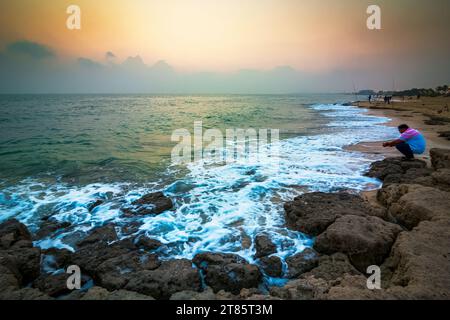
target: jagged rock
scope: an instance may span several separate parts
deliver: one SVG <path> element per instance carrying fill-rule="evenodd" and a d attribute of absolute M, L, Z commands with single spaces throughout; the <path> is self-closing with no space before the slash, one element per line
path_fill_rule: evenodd
<path fill-rule="evenodd" d="M 395 218 L 398 223 L 409 229 L 411 229 L 418 225 L 420 221 L 436 219 L 450 216 L 450 193 L 433 188 L 415 185 L 392 185 L 379 191 L 378 199 L 388 207 L 390 215 Z"/>
<path fill-rule="evenodd" d="M 31 235 L 26 226 L 15 219 L 10 219 L 0 224 L 0 249 L 7 249 L 11 247 L 15 243 L 22 240 L 31 241 Z"/>
<path fill-rule="evenodd" d="M 359 196 L 342 192 L 338 193 L 328 193 L 317 192 L 304 194 L 294 199 L 294 201 L 286 203 L 284 207 L 288 226 L 311 236 L 316 236 L 325 231 L 327 227 L 333 223 L 337 217 L 345 215 L 357 215 L 364 216 L 371 213 L 371 209 L 367 203 Z"/>
<path fill-rule="evenodd" d="M 94 286 L 87 291 L 80 300 L 138 300 L 136 301 L 143 300 L 155 300 L 151 296 L 143 295 L 135 292 L 124 290 L 119 290 L 111 292 L 103 288 Z"/>
<path fill-rule="evenodd" d="M 329 288 L 329 284 L 325 280 L 321 279 L 317 279 L 313 276 L 310 277 L 292 280 L 287 283 L 282 287 L 271 287 L 269 291 L 271 296 L 279 298 L 283 300 L 309 300 L 316 299 L 324 294 Z"/>
<path fill-rule="evenodd" d="M 394 296 L 409 299 L 441 299 L 448 300 L 450 296 L 450 257 L 449 253 L 450 243 L 450 219 L 442 219 L 438 221 L 424 221 L 411 231 L 401 233 L 392 249 L 390 256 L 386 261 L 382 267 L 383 272 L 382 275 L 383 283 L 388 282 L 388 292 Z"/>
<path fill-rule="evenodd" d="M 258 287 L 261 279 L 261 273 L 257 266 L 250 264 L 244 259 L 237 255 L 231 254 L 207 253 L 196 254 L 193 260 L 197 267 L 203 271 L 205 275 L 205 282 L 216 292 L 223 290 L 227 290 L 234 294 L 238 294 L 241 289 Z"/>
<path fill-rule="evenodd" d="M 431 176 L 433 181 L 433 184 L 429 186 L 434 186 L 444 191 L 450 192 L 450 169 L 438 169 L 437 171 L 433 172 Z"/>
<path fill-rule="evenodd" d="M 40 227 L 40 228 L 33 236 L 34 240 L 38 240 L 46 238 L 58 230 L 68 228 L 71 224 L 68 222 L 60 222 L 52 220 L 46 220 L 48 221 L 44 221 Z"/>
<path fill-rule="evenodd" d="M 89 235 L 77 243 L 77 247 L 82 247 L 91 244 L 102 242 L 112 242 L 118 240 L 118 237 L 115 229 L 115 225 L 109 224 L 104 226 L 96 228 L 89 233 Z"/>
<path fill-rule="evenodd" d="M 312 270 L 313 268 L 317 267 L 319 260 L 318 254 L 314 250 L 310 248 L 306 248 L 303 252 L 297 254 L 286 259 L 286 262 L 288 266 L 288 276 L 291 278 L 297 278 L 302 274 Z"/>
<path fill-rule="evenodd" d="M 317 267 L 306 273 L 301 276 L 304 277 L 309 277 L 313 276 L 317 279 L 322 279 L 332 284 L 338 279 L 342 277 L 347 274 L 352 275 L 362 275 L 350 262 L 348 258 L 345 254 L 341 253 L 335 253 L 330 256 L 326 255 L 320 256 Z"/>
<path fill-rule="evenodd" d="M 12 249 L 0 251 L 0 265 L 5 267 L 9 269 L 15 276 L 19 281 L 20 285 L 26 285 L 38 277 L 40 273 L 40 262 L 41 252 L 39 248 L 21 248 L 17 250 L 13 248 Z"/>
<path fill-rule="evenodd" d="M 281 277 L 283 273 L 283 266 L 282 262 L 280 258 L 276 256 L 274 256 L 266 257 L 268 256 L 264 257 L 259 260 L 261 268 L 265 273 L 266 274 L 271 277 Z"/>
<path fill-rule="evenodd" d="M 137 247 L 145 250 L 152 251 L 158 249 L 162 244 L 161 242 L 155 239 L 148 238 L 147 236 L 141 236 L 135 240 L 136 245 Z"/>
<path fill-rule="evenodd" d="M 435 148 L 430 150 L 431 162 L 434 169 L 445 169 L 443 168 L 449 169 L 450 167 L 450 149 L 441 149 Z"/>
<path fill-rule="evenodd" d="M 265 257 L 277 252 L 277 248 L 275 244 L 271 241 L 270 237 L 266 234 L 260 234 L 255 237 L 255 245 L 256 253 L 255 257 L 258 258 Z"/>
<path fill-rule="evenodd" d="M 137 200 L 131 203 L 131 206 L 125 207 L 121 209 L 125 214 L 127 216 L 141 215 L 158 214 L 171 209 L 173 207 L 173 203 L 171 199 L 167 197 L 161 192 L 152 193 L 148 194 Z"/>
<path fill-rule="evenodd" d="M 107 260 L 124 255 L 130 252 L 131 250 L 127 242 L 120 241 L 109 245 L 104 242 L 93 243 L 88 245 L 84 245 L 73 254 L 71 258 L 71 264 L 78 265 L 82 270 L 82 271 L 95 278 L 99 264 L 100 265 Z"/>
<path fill-rule="evenodd" d="M 57 297 L 65 294 L 69 294 L 72 290 L 68 289 L 67 284 L 67 280 L 70 275 L 65 273 L 59 273 L 54 275 L 52 274 L 43 274 L 33 281 L 33 287 L 48 295 L 52 297 Z"/>
<path fill-rule="evenodd" d="M 372 163 L 369 170 L 366 174 L 367 176 L 379 179 L 385 182 L 392 183 L 397 183 L 402 182 L 402 180 L 409 181 L 422 176 L 424 174 L 429 174 L 429 172 L 426 168 L 426 162 L 421 160 L 403 161 L 402 158 L 386 158 L 385 160 L 377 161 Z"/>
<path fill-rule="evenodd" d="M 183 258 L 182 260 L 172 260 L 162 262 L 160 267 L 154 270 L 145 270 L 134 273 L 133 276 L 127 284 L 125 288 L 126 290 L 133 291 L 146 295 L 150 295 L 156 299 L 169 299 L 174 293 L 188 290 L 191 291 L 200 291 L 201 285 L 200 276 L 198 270 L 192 267 L 192 262 Z"/>
<path fill-rule="evenodd" d="M 114 257 L 103 262 L 99 265 L 94 277 L 101 286 L 111 291 L 124 288 L 130 278 L 134 277 L 134 272 L 144 270 L 153 270 L 159 267 L 161 263 L 156 255 L 152 254 L 145 254 L 135 251 L 115 257 Z"/>
<path fill-rule="evenodd" d="M 378 218 L 369 216 L 366 217 L 347 215 L 336 220 L 325 232 L 318 236 L 314 245 L 314 249 L 323 254 L 332 254 L 338 252 L 342 252 L 348 255 L 352 263 L 359 271 L 364 272 L 368 266 L 381 264 L 388 255 L 398 233 L 402 231 L 401 227 Z"/>

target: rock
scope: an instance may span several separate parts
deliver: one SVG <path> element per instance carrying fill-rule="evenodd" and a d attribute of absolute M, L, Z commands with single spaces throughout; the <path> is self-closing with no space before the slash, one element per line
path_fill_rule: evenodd
<path fill-rule="evenodd" d="M 285 286 L 281 287 L 271 287 L 269 291 L 271 296 L 279 298 L 283 300 L 309 300 L 316 299 L 320 297 L 328 290 L 329 286 L 325 280 L 321 279 L 317 279 L 312 276 L 310 277 L 294 280 L 289 281 Z"/>
<path fill-rule="evenodd" d="M 152 193 L 148 194 L 137 200 L 131 203 L 131 206 L 122 208 L 122 210 L 126 216 L 143 215 L 155 214 L 159 214 L 172 208 L 173 208 L 173 203 L 171 199 L 167 197 L 161 192 Z"/>
<path fill-rule="evenodd" d="M 77 243 L 77 247 L 82 247 L 91 244 L 101 242 L 112 242 L 118 240 L 118 237 L 115 229 L 115 225 L 109 224 L 104 226 L 96 228 L 92 231 L 91 231 L 89 235 L 82 240 Z"/>
<path fill-rule="evenodd" d="M 327 193 L 317 192 L 304 194 L 294 199 L 294 201 L 286 203 L 284 207 L 288 226 L 296 230 L 311 236 L 316 236 L 325 231 L 327 227 L 333 223 L 337 217 L 345 215 L 356 215 L 365 216 L 371 212 L 369 205 L 359 196 L 342 192 L 338 193 Z"/>
<path fill-rule="evenodd" d="M 141 236 L 135 240 L 137 242 L 135 242 L 137 247 L 145 250 L 152 251 L 157 249 L 162 246 L 162 243 L 159 241 L 155 239 L 152 239 L 146 236 Z"/>
<path fill-rule="evenodd" d="M 433 181 L 433 186 L 434 186 L 444 191 L 450 192 L 450 169 L 438 169 L 438 170 L 434 172 L 431 176 Z"/>
<path fill-rule="evenodd" d="M 277 248 L 276 246 L 271 240 L 267 234 L 260 234 L 255 237 L 255 243 L 256 253 L 255 257 L 258 258 L 268 256 L 277 252 Z"/>
<path fill-rule="evenodd" d="M 40 228 L 33 236 L 34 240 L 38 240 L 43 239 L 48 237 L 55 232 L 61 229 L 64 229 L 69 227 L 72 225 L 68 222 L 61 222 L 50 220 L 46 220 L 48 221 L 44 221 L 40 227 Z"/>
<path fill-rule="evenodd" d="M 1 260 L 0 262 L 0 285 L 1 291 L 6 292 L 14 291 L 19 289 L 20 285 L 19 281 L 16 276 L 10 269 L 5 266 L 1 264 L 2 262 Z M 1 297 L 1 292 L 0 295 Z"/>
<path fill-rule="evenodd" d="M 153 270 L 159 267 L 161 263 L 156 255 L 152 254 L 145 254 L 135 251 L 126 254 L 111 258 L 101 263 L 98 267 L 98 269 L 95 273 L 95 280 L 103 287 L 111 291 L 112 291 L 124 288 L 130 278 L 132 278 L 135 272 L 143 270 Z"/>
<path fill-rule="evenodd" d="M 177 301 L 186 300 L 202 300 L 204 301 L 209 300 L 207 301 L 217 300 L 216 296 L 213 291 L 210 287 L 206 287 L 204 291 L 200 292 L 192 291 L 184 291 L 178 292 L 174 294 L 170 297 L 170 300 L 179 300 Z"/>
<path fill-rule="evenodd" d="M 402 179 L 413 179 L 425 171 L 410 171 L 409 176 L 403 177 L 409 170 L 414 169 L 423 169 L 427 167 L 426 162 L 417 159 L 412 161 L 402 161 L 402 158 L 387 158 L 381 161 L 377 161 L 372 163 L 369 170 L 366 174 L 367 176 L 379 179 L 383 181 L 387 178 L 390 183 L 396 183 L 401 182 Z"/>
<path fill-rule="evenodd" d="M 433 188 L 414 185 L 394 185 L 379 191 L 379 199 L 388 207 L 389 213 L 397 222 L 409 229 L 411 229 L 418 225 L 420 221 L 445 218 L 450 216 L 450 193 Z"/>
<path fill-rule="evenodd" d="M 67 284 L 67 280 L 70 275 L 65 273 L 60 273 L 55 275 L 49 274 L 43 274 L 33 281 L 33 287 L 38 289 L 48 295 L 52 297 L 57 297 L 69 293 L 73 290 L 68 289 Z"/>
<path fill-rule="evenodd" d="M 347 215 L 336 220 L 325 232 L 318 236 L 314 245 L 314 249 L 323 254 L 332 254 L 338 252 L 342 252 L 348 255 L 353 265 L 361 272 L 365 272 L 367 267 L 371 265 L 380 265 L 389 254 L 391 247 L 397 236 L 402 230 L 399 226 L 385 221 L 379 218 L 370 216 L 366 217 Z"/>
<path fill-rule="evenodd" d="M 155 300 L 151 296 L 143 295 L 135 292 L 124 290 L 119 290 L 111 292 L 105 289 L 100 287 L 94 286 L 88 290 L 86 294 L 85 293 L 81 299 L 82 300 L 122 300 Z"/>
<path fill-rule="evenodd" d="M 88 245 L 84 245 L 73 254 L 71 258 L 71 264 L 78 265 L 82 270 L 82 272 L 86 273 L 92 277 L 95 278 L 99 265 L 108 260 L 114 258 L 119 257 L 128 253 L 131 251 L 127 243 L 121 242 L 120 241 L 109 245 L 104 242 L 93 243 Z"/>
<path fill-rule="evenodd" d="M 251 288 L 258 287 L 262 276 L 257 266 L 250 264 L 245 260 L 239 256 L 234 254 L 206 253 L 196 254 L 193 260 L 197 267 L 202 270 L 205 276 L 205 282 L 216 292 L 222 290 L 226 290 L 234 294 L 238 294 L 243 288 Z"/>
<path fill-rule="evenodd" d="M 198 270 L 192 267 L 192 262 L 183 258 L 182 260 L 171 260 L 162 262 L 160 267 L 154 270 L 145 270 L 134 273 L 133 276 L 127 284 L 125 288 L 127 290 L 134 291 L 145 295 L 149 295 L 157 299 L 169 299 L 174 293 L 188 290 L 189 291 L 200 291 L 201 286 L 201 282 Z"/>
<path fill-rule="evenodd" d="M 96 208 L 104 203 L 104 200 L 99 199 L 94 202 L 89 204 L 88 207 L 88 211 L 91 212 Z"/>
<path fill-rule="evenodd" d="M 41 252 L 39 248 L 22 248 L 19 250 L 14 249 L 4 250 L 0 251 L 0 265 L 5 267 L 9 269 L 15 276 L 18 280 L 21 285 L 24 286 L 28 284 L 39 276 L 40 272 L 40 262 Z"/>
<path fill-rule="evenodd" d="M 430 150 L 431 162 L 434 169 L 445 169 L 443 168 L 449 169 L 450 167 L 450 149 L 439 149 L 435 148 Z"/>
<path fill-rule="evenodd" d="M 450 244 L 450 219 L 444 219 L 437 221 L 423 221 L 415 228 L 410 232 L 404 232 L 400 234 L 392 249 L 390 256 L 386 261 L 382 267 L 383 282 L 389 282 L 387 291 L 394 296 L 409 299 L 441 299 L 448 300 L 450 297 L 450 256 L 449 252 Z"/>
<path fill-rule="evenodd" d="M 0 249 L 7 249 L 11 247 L 11 246 L 18 241 L 23 240 L 31 241 L 31 235 L 26 226 L 15 219 L 10 219 L 0 224 Z"/>
<path fill-rule="evenodd" d="M 283 266 L 282 262 L 280 258 L 276 256 L 271 256 L 269 257 L 264 257 L 259 260 L 260 264 L 261 267 L 265 274 L 271 277 L 281 277 L 283 274 Z"/>
<path fill-rule="evenodd" d="M 318 279 L 322 279 L 332 284 L 338 279 L 342 277 L 347 274 L 352 275 L 362 275 L 350 262 L 348 258 L 345 254 L 341 253 L 335 253 L 330 256 L 326 255 L 320 256 L 317 267 L 306 273 L 301 276 L 307 278 L 312 276 Z"/>
<path fill-rule="evenodd" d="M 59 269 L 65 269 L 69 266 L 73 256 L 73 252 L 66 249 L 52 248 L 42 250 L 42 256 L 41 265 L 44 270 L 48 270 L 55 271 Z"/>
<path fill-rule="evenodd" d="M 28 288 L 23 288 L 18 290 L 12 291 L 0 291 L 0 300 L 51 300 L 52 298 L 44 293 L 38 290 L 39 289 L 32 288 L 26 287 Z"/>
<path fill-rule="evenodd" d="M 300 276 L 300 275 L 309 271 L 316 267 L 318 265 L 319 259 L 317 252 L 310 248 L 306 248 L 303 252 L 297 254 L 286 259 L 286 262 L 288 266 L 288 274 L 289 278 L 296 278 Z"/>

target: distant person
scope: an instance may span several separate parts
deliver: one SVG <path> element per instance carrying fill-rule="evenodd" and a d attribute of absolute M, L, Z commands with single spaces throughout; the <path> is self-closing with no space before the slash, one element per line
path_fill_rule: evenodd
<path fill-rule="evenodd" d="M 369 103 L 371 103 L 372 97 L 372 95 L 369 95 L 368 99 L 369 101 Z"/>
<path fill-rule="evenodd" d="M 386 95 L 385 97 L 384 95 L 384 103 L 386 104 L 388 100 Z"/>
<path fill-rule="evenodd" d="M 398 129 L 401 135 L 398 139 L 391 141 L 383 143 L 383 147 L 396 147 L 404 156 L 403 160 L 410 160 L 414 159 L 415 154 L 419 155 L 424 153 L 426 148 L 426 141 L 423 135 L 417 130 L 410 128 L 407 124 L 403 124 L 398 127 Z"/>

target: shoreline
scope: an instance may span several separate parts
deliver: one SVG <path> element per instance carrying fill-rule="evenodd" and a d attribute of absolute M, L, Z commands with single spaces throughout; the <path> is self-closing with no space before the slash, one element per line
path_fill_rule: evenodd
<path fill-rule="evenodd" d="M 349 149 L 385 156 L 385 160 L 373 162 L 367 175 L 383 182 L 381 189 L 359 194 L 340 192 L 313 192 L 303 194 L 284 204 L 286 225 L 290 230 L 298 231 L 316 240 L 313 246 L 282 261 L 275 255 L 276 247 L 268 235 L 260 234 L 253 239 L 248 239 L 248 246 L 256 249 L 256 265 L 234 254 L 207 252 L 196 254 L 193 259 L 159 259 L 164 246 L 161 242 L 142 235 L 120 240 L 116 225 L 110 223 L 94 229 L 78 241 L 74 252 L 58 248 L 42 249 L 33 245 L 33 241 L 55 230 L 71 227 L 50 220 L 36 233 L 31 233 L 23 224 L 13 219 L 0 224 L 0 285 L 4 290 L 0 294 L 0 299 L 121 300 L 151 300 L 156 299 L 187 300 L 325 300 L 360 299 L 450 299 L 450 264 L 447 256 L 450 245 L 450 150 L 445 140 L 436 144 L 431 134 L 437 135 L 438 127 L 423 132 L 431 141 L 430 147 L 445 145 L 445 149 L 433 148 L 430 156 L 410 162 L 405 162 L 372 148 L 363 142 Z M 127 214 L 158 214 L 173 207 L 172 200 L 161 193 L 151 193 L 135 201 Z M 68 265 L 78 265 L 82 271 L 82 290 L 67 290 L 65 271 Z M 381 288 L 373 291 L 367 287 L 368 266 L 377 266 L 381 272 Z M 408 117 L 393 117 L 392 110 L 368 110 L 378 116 L 387 116 L 392 119 L 389 123 L 394 126 Z M 266 282 L 265 277 L 282 278 L 287 281 L 278 286 Z"/>

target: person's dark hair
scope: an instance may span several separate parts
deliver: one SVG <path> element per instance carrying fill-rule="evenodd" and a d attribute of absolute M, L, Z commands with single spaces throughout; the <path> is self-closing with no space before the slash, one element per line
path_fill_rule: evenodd
<path fill-rule="evenodd" d="M 405 124 L 400 124 L 402 125 L 398 126 L 398 129 L 401 130 L 405 130 L 409 129 L 409 126 Z"/>

